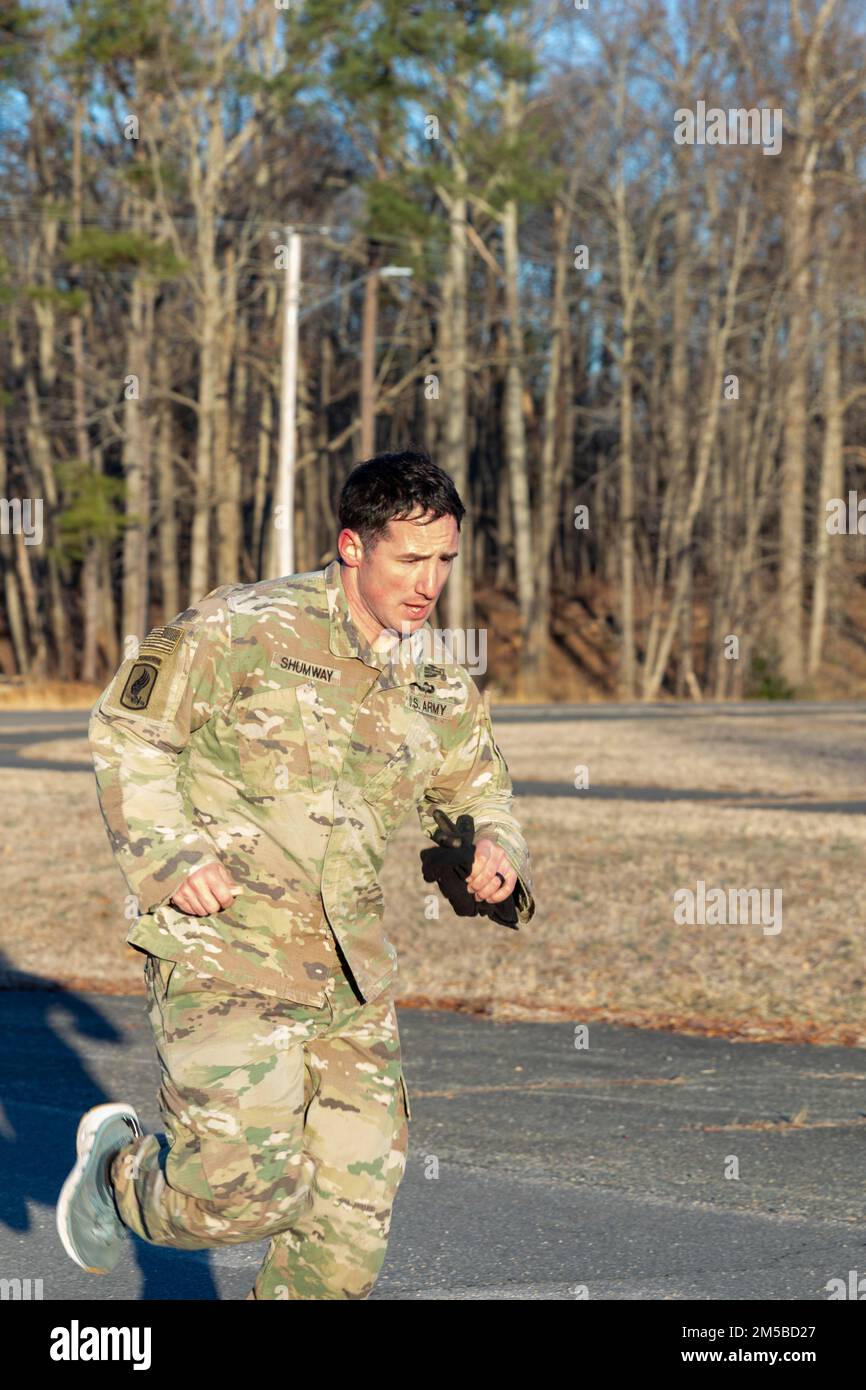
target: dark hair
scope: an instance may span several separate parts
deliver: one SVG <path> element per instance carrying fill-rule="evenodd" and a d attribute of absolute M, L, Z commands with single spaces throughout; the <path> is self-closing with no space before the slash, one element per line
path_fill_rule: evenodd
<path fill-rule="evenodd" d="M 452 479 L 421 450 L 408 449 L 400 452 L 383 453 L 357 465 L 350 473 L 341 492 L 338 509 L 340 528 L 348 528 L 358 533 L 365 548 L 373 549 L 386 532 L 390 520 L 408 518 L 419 506 L 429 522 L 443 515 L 453 515 L 459 527 L 465 512 Z"/>

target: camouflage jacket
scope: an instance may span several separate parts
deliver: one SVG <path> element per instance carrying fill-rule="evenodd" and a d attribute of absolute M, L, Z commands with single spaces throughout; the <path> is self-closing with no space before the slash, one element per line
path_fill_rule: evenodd
<path fill-rule="evenodd" d="M 139 914 L 127 939 L 132 945 L 271 995 L 321 1007 L 344 958 L 364 999 L 373 1000 L 393 984 L 397 954 L 382 930 L 383 896 L 378 880 L 388 839 L 414 808 L 431 839 L 436 828 L 432 807 L 473 814 L 477 831 L 501 846 L 519 876 L 516 895 L 520 923 L 534 915 L 528 850 L 511 808 L 511 780 L 494 738 L 487 701 L 463 665 L 433 665 L 422 658 L 420 632 L 382 652 L 361 634 L 350 614 L 338 559 L 324 570 L 248 584 L 225 584 L 145 638 L 136 656 L 125 660 L 92 709 L 88 730 L 102 817 Z M 229 906 L 209 916 L 186 915 L 168 902 L 191 871 L 220 860 L 243 890 Z M 405 880 L 428 892 L 416 862 Z"/>

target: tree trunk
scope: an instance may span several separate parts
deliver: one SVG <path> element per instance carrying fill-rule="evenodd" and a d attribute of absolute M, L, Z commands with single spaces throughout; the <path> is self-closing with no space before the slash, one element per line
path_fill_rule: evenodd
<path fill-rule="evenodd" d="M 165 621 L 177 614 L 181 608 L 178 556 L 178 529 L 176 517 L 172 406 L 167 396 L 171 383 L 169 359 L 165 349 L 155 353 L 155 372 L 159 398 L 157 440 L 157 494 L 158 524 L 157 528 L 162 614 Z"/>
<path fill-rule="evenodd" d="M 810 297 L 814 192 L 813 177 L 820 144 L 813 138 L 814 110 L 812 94 L 808 87 L 800 94 L 799 121 L 802 152 L 784 222 L 789 293 L 789 313 L 785 377 L 784 425 L 781 494 L 779 592 L 779 637 L 782 674 L 794 688 L 803 680 L 803 634 L 802 627 L 805 482 L 808 426 L 808 337 L 812 308 Z"/>
<path fill-rule="evenodd" d="M 81 675 L 85 681 L 97 682 L 98 677 L 98 634 L 102 604 L 98 584 L 99 557 L 97 541 L 91 535 L 85 538 L 85 555 L 82 574 L 83 628 Z M 82 313 L 73 313 L 70 322 L 72 353 L 74 430 L 77 459 L 81 470 L 90 470 L 92 465 L 86 419 L 86 397 Z M 82 164 L 81 141 L 85 99 L 78 93 L 74 99 L 72 133 L 72 228 L 74 238 L 81 235 Z M 76 278 L 81 268 L 72 265 L 70 274 Z"/>
<path fill-rule="evenodd" d="M 240 493 L 239 466 L 233 445 L 236 435 L 229 414 L 232 363 L 235 349 L 237 322 L 237 286 L 236 255 L 232 246 L 226 250 L 221 299 L 219 338 L 216 359 L 216 391 L 214 405 L 214 473 L 217 532 L 217 584 L 237 582 L 240 548 Z M 239 402 L 235 399 L 233 415 L 237 417 Z"/>
<path fill-rule="evenodd" d="M 838 555 L 831 549 L 838 539 L 828 534 L 826 504 L 830 499 L 843 496 L 844 474 L 843 452 L 844 424 L 841 391 L 841 329 L 836 272 L 838 257 L 832 253 L 825 255 L 820 290 L 820 307 L 824 338 L 822 398 L 824 428 L 820 478 L 814 525 L 814 580 L 809 645 L 808 669 L 810 676 L 816 675 L 821 663 L 829 595 L 839 591 Z"/>
<path fill-rule="evenodd" d="M 556 468 L 558 437 L 558 420 L 561 414 L 561 372 L 565 334 L 567 330 L 566 281 L 569 265 L 569 239 L 570 219 L 561 202 L 554 205 L 555 250 L 548 377 L 544 403 L 544 430 L 542 448 L 539 508 L 538 578 L 530 636 L 530 646 L 533 651 L 537 690 L 546 694 L 549 674 L 549 644 L 551 588 L 552 546 L 560 489 L 557 485 Z M 576 198 L 578 175 L 576 169 L 570 177 L 565 206 L 572 207 Z M 570 390 L 570 383 L 566 382 L 566 391 Z"/>
<path fill-rule="evenodd" d="M 194 605 L 211 589 L 210 578 L 211 486 L 217 368 L 219 316 L 219 278 L 215 260 L 213 223 L 203 210 L 199 209 L 198 244 L 202 278 L 198 336 L 199 352 L 198 428 L 196 437 L 194 507 L 190 547 L 189 604 Z"/>
<path fill-rule="evenodd" d="M 504 441 L 511 494 L 517 590 L 520 615 L 520 649 L 518 654 L 517 691 L 534 689 L 537 684 L 537 649 L 531 649 L 529 640 L 534 598 L 534 580 L 531 543 L 532 524 L 523 407 L 523 337 L 519 298 L 518 212 L 516 199 L 508 199 L 502 220 L 505 288 L 505 308 L 508 330 L 508 353 L 504 407 Z M 518 84 L 512 80 L 507 83 L 504 117 L 505 133 L 512 138 L 516 137 L 518 117 Z"/>
<path fill-rule="evenodd" d="M 375 399 L 376 353 L 381 255 L 380 244 L 370 241 L 368 248 L 368 277 L 365 282 L 362 313 L 360 406 L 361 424 L 359 444 L 360 454 L 359 462 L 368 459 L 376 453 L 376 404 Z"/>
<path fill-rule="evenodd" d="M 673 549 L 678 566 L 670 610 L 653 667 L 647 667 L 644 674 L 643 699 L 650 700 L 656 698 L 664 676 L 690 578 L 690 569 L 687 564 L 692 545 L 695 521 L 701 507 L 714 448 L 717 444 L 718 420 L 722 397 L 725 357 L 734 319 L 740 276 L 759 230 L 758 223 L 748 247 L 744 241 L 748 206 L 744 199 L 738 207 L 736 229 L 721 323 L 714 326 L 708 351 L 704 386 L 706 402 L 697 443 L 695 473 L 687 506 L 675 522 Z M 720 264 L 720 247 L 717 238 L 715 263 Z"/>
<path fill-rule="evenodd" d="M 465 193 L 466 169 L 455 155 L 453 169 L 456 188 L 451 196 L 440 190 L 449 212 L 449 249 L 448 268 L 443 283 L 442 321 L 440 328 L 441 365 L 444 370 L 444 384 L 440 376 L 440 409 L 444 403 L 444 456 L 442 466 L 452 479 L 467 511 L 462 523 L 460 553 L 453 565 L 443 597 L 446 628 L 464 631 L 472 613 L 472 521 L 468 495 L 468 465 L 467 442 L 468 424 L 467 329 L 467 202 Z M 462 106 L 458 111 L 458 122 L 462 121 Z"/>
<path fill-rule="evenodd" d="M 123 467 L 126 485 L 125 503 L 126 521 L 123 538 L 122 627 L 124 635 L 136 635 L 142 639 L 150 627 L 148 620 L 149 566 L 148 542 L 150 526 L 150 424 L 149 404 L 150 390 L 150 344 L 147 327 L 150 317 L 147 312 L 146 300 L 149 295 L 152 304 L 153 291 L 145 286 L 143 274 L 137 273 L 133 282 L 128 319 L 126 354 L 128 373 L 137 378 L 131 389 L 126 388 L 123 409 L 124 432 Z"/>

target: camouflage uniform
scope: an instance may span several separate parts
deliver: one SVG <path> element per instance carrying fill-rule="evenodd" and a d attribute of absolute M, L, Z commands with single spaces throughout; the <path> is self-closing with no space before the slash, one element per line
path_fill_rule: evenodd
<path fill-rule="evenodd" d="M 101 809 L 116 856 L 141 913 L 126 940 L 146 953 L 148 1005 L 163 1072 L 160 1103 L 169 1142 L 151 1134 L 124 1149 L 111 1167 L 121 1215 L 139 1236 L 191 1249 L 273 1236 L 255 1297 L 367 1297 L 384 1255 L 391 1207 L 405 1164 L 408 1111 L 393 998 L 397 954 L 382 930 L 383 896 L 378 880 L 388 839 L 415 807 L 424 831 L 433 837 L 432 806 L 474 815 L 477 834 L 500 844 L 518 874 L 516 898 L 520 923 L 534 915 L 528 850 L 511 808 L 511 777 L 494 739 L 488 704 L 463 666 L 423 660 L 423 637 L 371 644 L 354 624 L 336 559 L 325 570 L 247 585 L 223 585 L 146 638 L 135 657 L 125 661 L 92 710 L 89 732 Z M 168 901 L 191 872 L 218 860 L 244 890 L 227 908 L 208 916 L 185 915 Z"/>

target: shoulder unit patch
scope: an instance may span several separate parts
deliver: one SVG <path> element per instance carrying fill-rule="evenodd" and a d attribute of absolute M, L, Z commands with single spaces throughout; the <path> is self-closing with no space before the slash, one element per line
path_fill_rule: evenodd
<path fill-rule="evenodd" d="M 158 666 L 150 662 L 137 661 L 133 666 L 125 684 L 120 699 L 120 704 L 125 708 L 136 711 L 144 710 L 149 702 L 159 671 Z"/>

